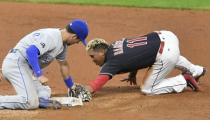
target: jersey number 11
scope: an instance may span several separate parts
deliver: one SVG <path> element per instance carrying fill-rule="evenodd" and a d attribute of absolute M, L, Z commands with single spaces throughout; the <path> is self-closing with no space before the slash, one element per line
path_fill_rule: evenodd
<path fill-rule="evenodd" d="M 139 46 L 147 45 L 147 37 L 139 37 L 135 38 L 127 39 L 126 43 L 127 41 L 127 47 L 132 48 Z"/>

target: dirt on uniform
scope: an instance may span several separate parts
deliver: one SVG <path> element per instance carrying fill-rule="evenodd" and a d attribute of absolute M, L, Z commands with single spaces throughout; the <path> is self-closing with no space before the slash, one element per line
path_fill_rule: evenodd
<path fill-rule="evenodd" d="M 88 40 L 95 37 L 102 37 L 110 42 L 125 37 L 142 34 L 156 30 L 160 30 L 164 29 L 173 31 L 180 39 L 180 43 L 181 53 L 194 63 L 205 66 L 210 70 L 210 64 L 208 64 L 210 59 L 210 24 L 209 26 L 210 15 L 210 11 L 178 10 L 156 9 L 131 8 L 92 6 L 66 5 L 42 4 L 14 3 L 0 2 L 0 65 L 10 49 L 14 47 L 17 42 L 25 35 L 39 28 L 56 27 L 64 27 L 71 19 L 79 18 L 87 20 L 90 28 L 90 34 Z M 92 101 L 81 107 L 64 108 L 60 110 L 42 110 L 44 109 L 25 111 L 27 110 L 0 110 L 0 120 L 21 120 L 25 119 L 44 120 L 44 119 L 53 120 L 61 119 L 66 120 L 210 120 L 210 85 L 209 74 L 202 78 L 200 85 L 202 88 L 202 92 L 193 92 L 189 90 L 179 94 L 171 94 L 155 96 L 145 96 L 141 94 L 139 88 L 128 85 L 130 84 L 120 82 L 127 74 L 116 76 L 99 92 L 95 95 Z M 68 59 L 71 69 L 71 74 L 76 82 L 86 84 L 95 78 L 99 71 L 99 67 L 94 64 L 86 53 L 84 46 L 80 44 L 72 46 L 68 49 Z M 61 77 L 58 64 L 54 61 L 45 71 L 46 76 L 50 79 L 49 83 L 53 91 L 53 95 L 64 95 L 66 92 L 66 88 Z M 0 81 L 0 95 L 15 94 L 13 87 L 5 81 Z M 141 70 L 138 74 L 139 82 L 143 77 L 145 70 Z M 172 75 L 178 74 L 176 70 Z"/>

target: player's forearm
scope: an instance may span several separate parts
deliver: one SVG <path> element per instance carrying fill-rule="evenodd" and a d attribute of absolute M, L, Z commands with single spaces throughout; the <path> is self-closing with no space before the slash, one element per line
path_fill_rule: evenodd
<path fill-rule="evenodd" d="M 110 77 L 107 75 L 99 75 L 95 80 L 91 81 L 88 87 L 90 88 L 87 88 L 91 91 L 89 92 L 95 92 L 99 90 L 106 84 L 109 79 L 110 81 Z"/>
<path fill-rule="evenodd" d="M 67 61 L 61 61 L 59 62 L 60 66 L 60 70 L 64 81 L 66 86 L 69 88 L 73 88 L 72 87 L 74 84 L 73 80 L 69 73 L 69 65 Z"/>
<path fill-rule="evenodd" d="M 30 45 L 32 46 L 29 46 L 29 48 L 27 48 L 26 52 L 26 56 L 29 64 L 37 77 L 43 76 L 41 75 L 43 74 L 38 61 L 38 56 L 39 52 L 38 48 L 34 45 Z"/>
<path fill-rule="evenodd" d="M 59 62 L 60 66 L 60 68 L 61 74 L 63 78 L 64 79 L 70 76 L 69 71 L 69 65 L 67 61 L 61 61 L 63 62 Z"/>

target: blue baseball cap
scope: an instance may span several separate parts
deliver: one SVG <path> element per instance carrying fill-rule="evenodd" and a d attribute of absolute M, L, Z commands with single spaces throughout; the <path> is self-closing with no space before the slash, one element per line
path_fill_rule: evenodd
<path fill-rule="evenodd" d="M 72 33 L 73 31 L 85 46 L 87 45 L 86 37 L 87 37 L 89 32 L 87 23 L 85 21 L 78 19 L 73 20 L 70 24 L 69 22 L 69 26 L 72 31 Z"/>

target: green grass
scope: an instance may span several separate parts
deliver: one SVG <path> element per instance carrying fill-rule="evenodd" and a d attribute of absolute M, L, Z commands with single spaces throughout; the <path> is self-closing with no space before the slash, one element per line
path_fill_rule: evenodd
<path fill-rule="evenodd" d="M 141 7 L 158 8 L 168 8 L 185 9 L 195 9 L 210 10 L 210 0 L 2 0 L 5 1 L 10 1 L 27 2 L 31 2 L 40 3 L 38 2 L 47 3 L 65 3 L 76 4 L 93 5 L 104 5 L 119 6 L 136 7 Z"/>

